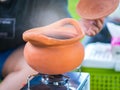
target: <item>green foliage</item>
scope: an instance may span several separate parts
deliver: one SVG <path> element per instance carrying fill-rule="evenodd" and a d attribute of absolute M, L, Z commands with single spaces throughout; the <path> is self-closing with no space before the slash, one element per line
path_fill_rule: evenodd
<path fill-rule="evenodd" d="M 68 9 L 72 17 L 78 20 L 79 18 L 80 20 L 80 16 L 77 14 L 76 10 L 76 6 L 79 0 L 68 0 Z"/>

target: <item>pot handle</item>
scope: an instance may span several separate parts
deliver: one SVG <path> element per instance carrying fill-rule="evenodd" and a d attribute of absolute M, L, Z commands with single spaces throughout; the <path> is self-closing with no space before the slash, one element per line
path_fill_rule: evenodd
<path fill-rule="evenodd" d="M 60 26 L 63 26 L 67 24 L 69 24 L 73 25 L 75 29 L 80 36 L 80 38 L 83 38 L 85 35 L 83 30 L 82 30 L 80 25 L 78 21 L 74 19 L 70 18 L 65 18 L 61 20 L 56 22 L 56 23 L 50 25 Z M 55 24 L 56 24 L 57 25 L 55 25 Z"/>

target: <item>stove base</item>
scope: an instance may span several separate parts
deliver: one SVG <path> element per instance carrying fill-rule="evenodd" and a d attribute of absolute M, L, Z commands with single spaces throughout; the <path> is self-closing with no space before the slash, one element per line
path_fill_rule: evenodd
<path fill-rule="evenodd" d="M 73 72 L 71 72 L 64 74 L 64 75 L 70 78 L 68 82 L 69 88 L 69 89 L 65 86 L 61 85 L 62 86 L 52 85 L 48 85 L 44 84 L 40 81 L 43 81 L 41 79 L 41 75 L 37 76 L 33 76 L 35 77 L 30 81 L 30 86 L 28 89 L 28 84 L 24 86 L 21 90 L 86 90 L 90 90 L 90 85 L 89 87 L 90 83 L 89 77 L 90 77 L 88 73 Z"/>

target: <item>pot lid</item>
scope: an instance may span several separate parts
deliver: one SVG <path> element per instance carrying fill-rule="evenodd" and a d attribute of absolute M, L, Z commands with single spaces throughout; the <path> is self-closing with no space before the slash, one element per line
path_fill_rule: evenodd
<path fill-rule="evenodd" d="M 116 9 L 119 4 L 119 0 L 80 0 L 78 4 L 77 5 L 76 9 L 78 14 L 83 18 L 90 19 L 95 19 L 100 18 L 106 16 L 110 14 Z"/>

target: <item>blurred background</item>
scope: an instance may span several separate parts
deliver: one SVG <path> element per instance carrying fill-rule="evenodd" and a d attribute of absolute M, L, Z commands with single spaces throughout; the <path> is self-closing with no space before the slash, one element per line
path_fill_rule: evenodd
<path fill-rule="evenodd" d="M 79 16 L 78 15 L 76 11 L 76 6 L 79 0 L 68 0 L 68 5 L 69 3 L 68 8 L 68 9 L 70 13 L 73 18 L 78 19 L 81 17 Z"/>

